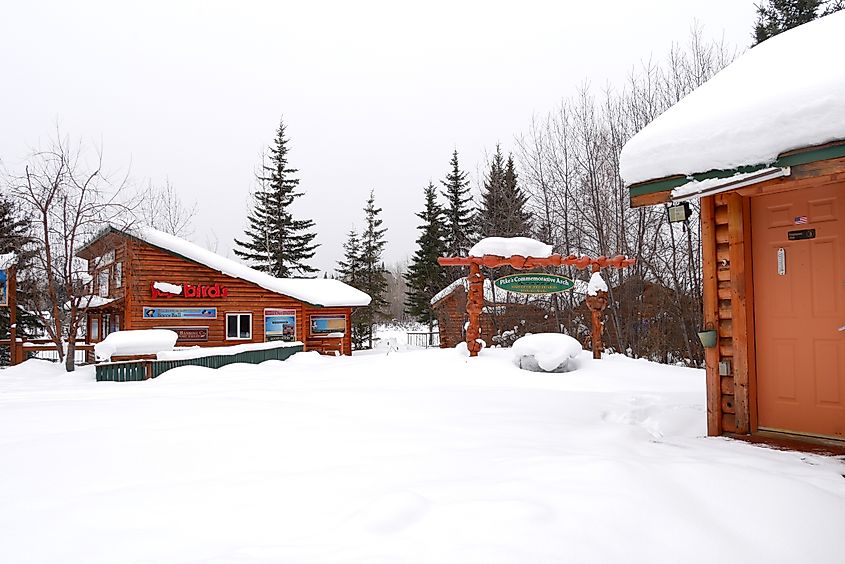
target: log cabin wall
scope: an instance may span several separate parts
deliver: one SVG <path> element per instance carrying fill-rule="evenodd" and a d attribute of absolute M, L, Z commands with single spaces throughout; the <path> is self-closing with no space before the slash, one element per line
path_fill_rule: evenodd
<path fill-rule="evenodd" d="M 452 292 L 433 305 L 437 316 L 440 341 L 440 348 L 453 348 L 459 343 L 465 340 L 463 329 L 467 317 L 466 310 L 466 290 L 460 286 Z"/>
<path fill-rule="evenodd" d="M 134 329 L 207 327 L 207 341 L 177 341 L 178 346 L 223 346 L 265 341 L 264 314 L 266 308 L 294 310 L 296 315 L 295 340 L 305 343 L 305 350 L 351 355 L 351 307 L 319 307 L 270 291 L 250 282 L 226 275 L 218 271 L 136 240 L 110 233 L 93 251 L 100 253 L 115 249 L 115 263 L 120 262 L 122 274 L 121 288 L 115 288 L 109 297 L 122 298 L 121 311 L 121 329 Z M 211 286 L 216 284 L 227 289 L 228 295 L 220 298 L 152 297 L 152 286 L 154 282 Z M 200 319 L 166 318 L 144 318 L 143 307 L 172 308 L 186 307 L 195 308 L 216 308 L 216 318 Z M 344 338 L 328 338 L 324 335 L 312 334 L 309 322 L 312 315 L 345 316 Z M 251 315 L 251 336 L 247 339 L 226 339 L 226 313 L 246 313 Z M 100 316 L 99 311 L 88 316 Z"/>
<path fill-rule="evenodd" d="M 702 239 L 704 296 L 704 328 L 717 330 L 717 346 L 706 349 L 708 435 L 715 435 L 726 433 L 749 434 L 753 429 L 754 407 L 749 400 L 753 383 L 754 358 L 752 294 L 750 228 L 750 204 L 748 198 L 733 192 L 701 198 Z"/>
<path fill-rule="evenodd" d="M 207 346 L 221 346 L 237 344 L 241 342 L 260 342 L 264 340 L 264 308 L 293 309 L 296 313 L 296 340 L 305 341 L 304 307 L 301 302 L 269 291 L 249 282 L 228 276 L 220 272 L 137 241 L 129 241 L 128 246 L 131 285 L 127 315 L 127 329 L 149 329 L 170 326 L 208 326 L 208 337 Z M 228 289 L 227 298 L 207 299 L 196 299 L 181 297 L 151 299 L 151 289 L 154 282 L 168 282 L 173 284 L 212 285 L 217 284 Z M 170 307 L 217 308 L 217 319 L 181 319 L 143 318 L 143 307 L 166 308 Z M 251 338 L 246 340 L 226 339 L 225 315 L 229 313 L 252 313 Z"/>
<path fill-rule="evenodd" d="M 718 330 L 718 347 L 705 349 L 707 388 L 707 423 L 709 435 L 757 433 L 757 388 L 752 256 L 751 251 L 751 201 L 754 197 L 843 182 L 845 178 L 845 156 L 793 165 L 789 176 L 758 183 L 729 192 L 700 198 L 705 328 Z M 671 201 L 671 193 L 667 190 L 632 198 L 633 207 Z"/>

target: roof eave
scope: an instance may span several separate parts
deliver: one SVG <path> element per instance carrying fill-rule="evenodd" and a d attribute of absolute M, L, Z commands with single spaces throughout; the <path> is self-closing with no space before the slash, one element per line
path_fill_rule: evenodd
<path fill-rule="evenodd" d="M 789 151 L 781 154 L 773 163 L 765 163 L 743 166 L 728 170 L 715 170 L 689 175 L 677 175 L 633 184 L 628 187 L 631 200 L 658 193 L 668 192 L 692 180 L 699 181 L 720 178 L 726 178 L 739 174 L 752 173 L 770 167 L 789 167 L 837 158 L 845 157 L 845 140 L 840 140 L 831 143 Z"/>

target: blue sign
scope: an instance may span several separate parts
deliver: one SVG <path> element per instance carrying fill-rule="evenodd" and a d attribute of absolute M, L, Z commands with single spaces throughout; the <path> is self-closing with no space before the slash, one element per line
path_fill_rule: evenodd
<path fill-rule="evenodd" d="M 207 308 L 185 308 L 175 307 L 171 308 L 143 307 L 143 317 L 147 318 L 164 319 L 162 318 L 175 319 L 217 319 L 217 308 L 213 307 Z"/>
<path fill-rule="evenodd" d="M 8 306 L 8 278 L 6 270 L 0 270 L 0 306 Z"/>

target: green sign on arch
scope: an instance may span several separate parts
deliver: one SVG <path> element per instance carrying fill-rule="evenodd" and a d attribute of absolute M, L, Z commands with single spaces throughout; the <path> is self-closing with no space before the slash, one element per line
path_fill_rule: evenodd
<path fill-rule="evenodd" d="M 566 277 L 560 275 L 543 273 L 523 273 L 509 275 L 496 279 L 494 283 L 497 287 L 510 292 L 525 294 L 548 294 L 559 293 L 571 290 L 574 286 L 574 281 Z"/>

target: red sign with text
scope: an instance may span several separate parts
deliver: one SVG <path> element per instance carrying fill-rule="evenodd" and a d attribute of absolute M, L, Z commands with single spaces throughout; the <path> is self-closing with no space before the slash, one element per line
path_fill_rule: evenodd
<path fill-rule="evenodd" d="M 155 282 L 151 284 L 151 296 L 153 299 L 160 298 L 175 298 L 179 297 L 191 299 L 216 299 L 228 297 L 228 288 L 219 284 L 207 285 L 175 284 Z"/>

